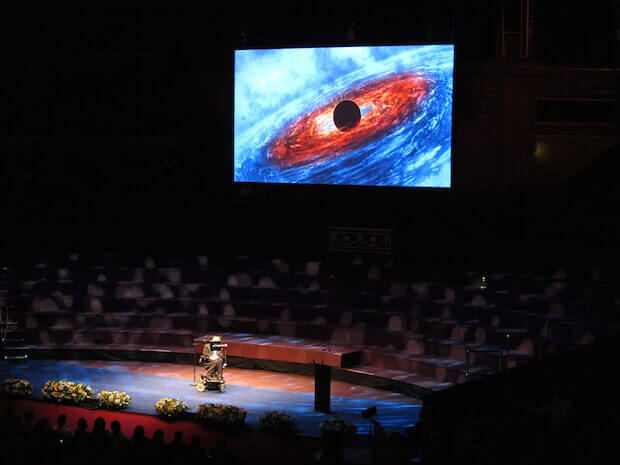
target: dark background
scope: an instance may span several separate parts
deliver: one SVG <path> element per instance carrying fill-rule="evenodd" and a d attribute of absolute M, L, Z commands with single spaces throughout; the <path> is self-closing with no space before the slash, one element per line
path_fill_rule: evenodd
<path fill-rule="evenodd" d="M 616 1 L 595 1 L 573 6 L 564 2 L 532 2 L 527 56 L 502 51 L 501 18 L 504 12 L 506 29 L 519 29 L 518 1 L 488 1 L 414 1 L 405 9 L 384 2 L 372 4 L 259 3 L 235 2 L 219 8 L 210 4 L 194 9 L 178 5 L 162 8 L 129 1 L 98 8 L 87 6 L 63 10 L 46 2 L 22 2 L 3 7 L 3 57 L 8 65 L 3 88 L 1 154 L 2 253 L 10 257 L 55 254 L 76 250 L 89 253 L 236 254 L 326 256 L 328 226 L 386 227 L 394 230 L 394 253 L 398 257 L 428 264 L 463 263 L 499 267 L 572 260 L 607 260 L 616 255 L 618 238 L 616 109 L 617 17 Z M 421 43 L 440 41 L 456 43 L 453 161 L 453 190 L 238 184 L 232 183 L 232 56 L 235 47 Z M 540 99 L 601 100 L 605 103 L 574 110 L 584 121 L 562 121 L 565 111 L 539 106 Z"/>

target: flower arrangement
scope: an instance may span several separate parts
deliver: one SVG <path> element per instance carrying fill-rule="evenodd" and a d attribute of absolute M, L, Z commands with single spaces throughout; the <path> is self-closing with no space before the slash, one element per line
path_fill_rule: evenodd
<path fill-rule="evenodd" d="M 185 402 L 178 399 L 168 398 L 162 398 L 156 403 L 155 408 L 158 414 L 168 417 L 176 417 L 185 412 L 189 410 L 189 408 Z"/>
<path fill-rule="evenodd" d="M 58 381 L 50 380 L 42 387 L 42 398 L 57 401 L 57 402 L 68 401 L 78 404 L 93 397 L 93 391 L 91 387 L 83 383 L 78 383 L 62 380 Z"/>
<path fill-rule="evenodd" d="M 131 401 L 131 397 L 125 392 L 115 391 L 107 391 L 103 390 L 97 396 L 98 400 L 98 404 L 100 408 L 115 409 L 122 409 L 127 408 Z"/>
<path fill-rule="evenodd" d="M 247 410 L 239 407 L 228 405 L 207 403 L 205 404 L 198 404 L 197 411 L 198 418 L 205 422 L 222 425 L 233 426 L 241 426 L 244 422 L 247 415 Z"/>
<path fill-rule="evenodd" d="M 259 417 L 259 422 L 264 429 L 275 431 L 291 431 L 295 429 L 295 420 L 289 415 L 281 411 L 269 411 Z"/>
<path fill-rule="evenodd" d="M 21 379 L 5 379 L 1 387 L 1 392 L 12 396 L 28 397 L 32 394 L 33 390 L 33 386 L 31 382 Z"/>
<path fill-rule="evenodd" d="M 320 429 L 323 434 L 337 434 L 345 436 L 353 436 L 357 431 L 357 426 L 349 420 L 334 417 L 322 422 L 320 425 Z"/>

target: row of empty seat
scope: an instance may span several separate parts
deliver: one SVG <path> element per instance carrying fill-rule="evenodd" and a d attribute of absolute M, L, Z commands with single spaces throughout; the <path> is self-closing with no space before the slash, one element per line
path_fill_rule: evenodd
<path fill-rule="evenodd" d="M 303 261 L 270 260 L 258 257 L 194 258 L 129 260 L 107 259 L 108 263 L 89 263 L 75 255 L 65 259 L 12 267 L 10 278 L 10 297 L 29 344 L 48 347 L 119 346 L 191 347 L 193 337 L 209 332 L 282 336 L 348 347 L 364 352 L 362 364 L 355 369 L 386 377 L 398 377 L 411 383 L 438 389 L 542 356 L 618 332 L 620 293 L 614 274 L 608 270 L 563 270 L 516 272 L 469 272 L 456 270 L 434 271 L 397 264 L 392 259 L 368 261 L 363 258 L 342 257 L 327 261 Z"/>

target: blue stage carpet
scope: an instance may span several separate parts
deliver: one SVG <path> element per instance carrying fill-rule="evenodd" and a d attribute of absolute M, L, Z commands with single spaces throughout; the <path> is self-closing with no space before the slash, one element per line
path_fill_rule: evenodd
<path fill-rule="evenodd" d="M 185 401 L 193 412 L 199 403 L 221 403 L 245 408 L 248 412 L 246 423 L 249 427 L 258 427 L 258 417 L 266 411 L 277 410 L 287 412 L 296 419 L 299 432 L 318 437 L 320 423 L 331 416 L 337 416 L 350 419 L 358 426 L 358 434 L 369 434 L 372 429 L 372 423 L 360 415 L 362 411 L 374 405 L 377 409 L 376 419 L 387 432 L 404 432 L 406 427 L 414 425 L 419 419 L 420 405 L 409 405 L 392 402 L 338 397 L 332 397 L 331 406 L 333 414 L 327 415 L 313 411 L 314 401 L 314 394 L 234 385 L 227 384 L 226 392 L 197 392 L 194 387 L 190 387 L 186 379 L 128 373 L 117 371 L 32 360 L 22 363 L 0 363 L 0 379 L 17 378 L 29 380 L 34 384 L 33 398 L 40 398 L 40 390 L 47 380 L 67 380 L 89 384 L 97 394 L 100 390 L 120 390 L 126 392 L 133 398 L 127 412 L 156 415 L 154 404 L 162 397 L 173 397 Z"/>

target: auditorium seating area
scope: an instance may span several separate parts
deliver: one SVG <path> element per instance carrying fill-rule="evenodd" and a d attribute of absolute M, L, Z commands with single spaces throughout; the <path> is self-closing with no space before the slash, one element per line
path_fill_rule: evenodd
<path fill-rule="evenodd" d="M 253 257 L 201 257 L 177 259 L 161 257 L 121 258 L 112 254 L 93 262 L 74 254 L 65 258 L 12 266 L 9 286 L 13 317 L 18 320 L 27 348 L 52 348 L 151 349 L 191 353 L 193 338 L 215 332 L 241 344 L 303 344 L 311 347 L 344 348 L 364 354 L 354 366 L 345 367 L 349 371 L 398 381 L 415 387 L 418 393 L 434 391 L 502 370 L 620 332 L 620 282 L 614 272 L 601 268 L 532 270 L 517 272 L 436 271 L 397 264 L 391 258 L 339 256 L 323 261 L 272 259 Z"/>

